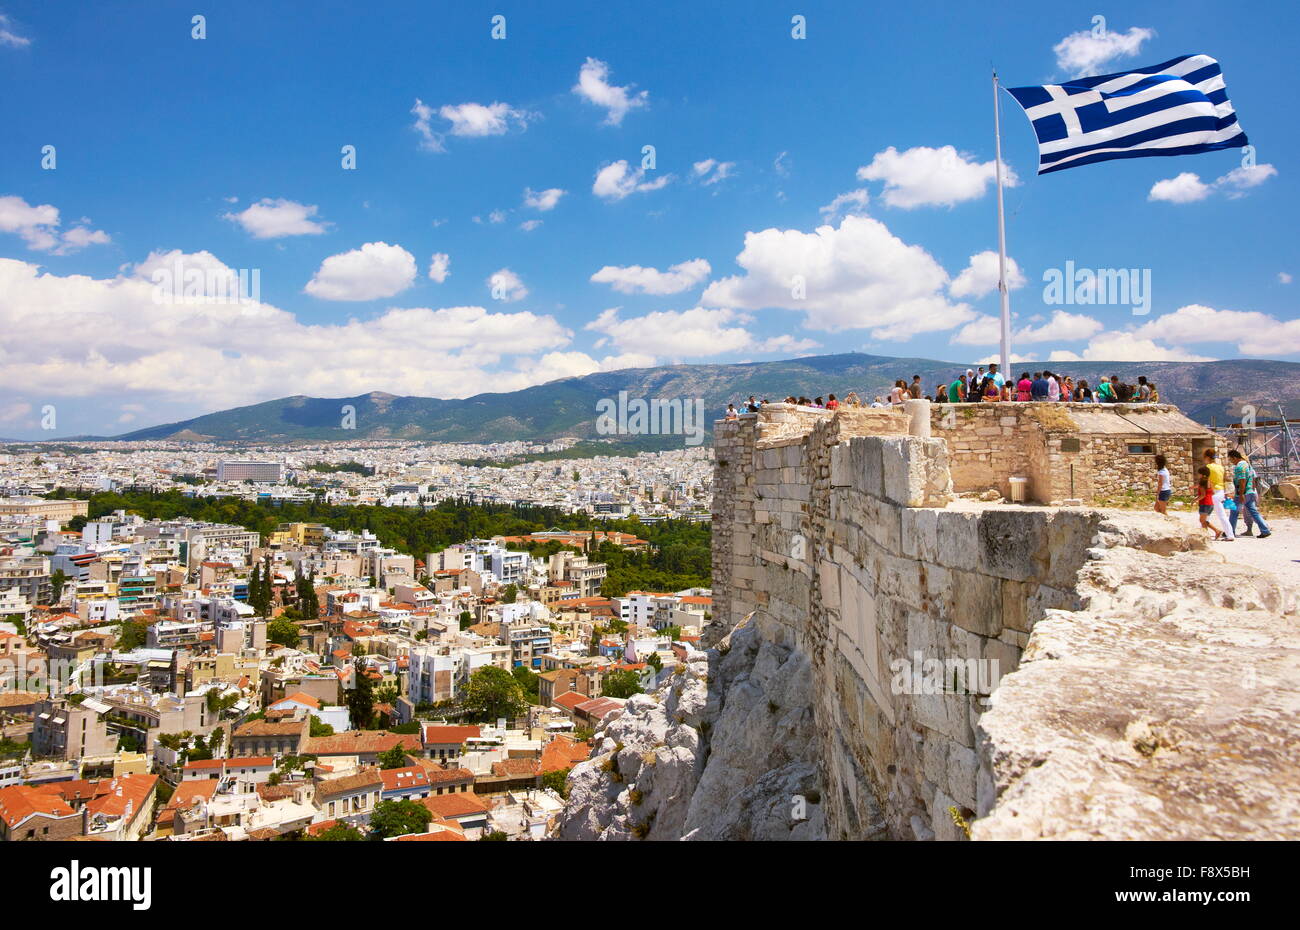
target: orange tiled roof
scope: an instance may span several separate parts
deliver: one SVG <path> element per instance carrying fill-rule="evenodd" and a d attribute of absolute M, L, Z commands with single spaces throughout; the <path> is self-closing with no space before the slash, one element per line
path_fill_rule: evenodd
<path fill-rule="evenodd" d="M 476 726 L 437 725 L 427 724 L 422 728 L 422 741 L 424 745 L 462 745 L 470 738 L 477 738 L 481 736 L 481 728 Z"/>
<path fill-rule="evenodd" d="M 546 773 L 565 770 L 589 758 L 591 750 L 590 743 L 583 741 L 577 741 L 565 736 L 558 736 L 543 748 L 540 763 L 540 773 Z"/>
<path fill-rule="evenodd" d="M 487 813 L 491 809 L 471 791 L 432 796 L 417 801 L 431 811 L 435 816 L 446 819 L 450 819 Z"/>

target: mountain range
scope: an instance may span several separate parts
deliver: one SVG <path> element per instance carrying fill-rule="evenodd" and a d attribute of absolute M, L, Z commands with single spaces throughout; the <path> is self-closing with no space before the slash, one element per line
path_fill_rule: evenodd
<path fill-rule="evenodd" d="M 376 392 L 345 398 L 319 398 L 296 395 L 146 428 L 111 438 L 119 440 L 182 440 L 261 443 L 328 440 L 395 439 L 453 442 L 491 442 L 552 439 L 564 436 L 600 439 L 596 426 L 598 400 L 616 399 L 622 390 L 631 398 L 703 398 L 706 428 L 723 415 L 727 402 L 739 403 L 751 394 L 779 401 L 788 395 L 844 395 L 854 390 L 866 401 L 887 393 L 894 380 L 920 374 L 927 393 L 967 368 L 965 363 L 847 353 L 785 360 L 727 364 L 687 364 L 606 372 L 562 379 L 508 393 L 487 393 L 461 399 L 402 396 Z M 1207 424 L 1238 419 L 1243 404 L 1257 405 L 1261 417 L 1276 416 L 1279 403 L 1291 414 L 1300 415 L 1300 362 L 1241 359 L 1207 362 L 1049 362 L 1050 368 L 1096 384 L 1102 374 L 1116 374 L 1130 383 L 1141 373 L 1158 384 L 1162 401 L 1175 403 L 1190 417 Z M 645 437 L 631 444 L 645 449 L 681 444 L 681 438 Z M 355 409 L 355 429 L 342 429 L 345 406 Z M 1016 374 L 1036 363 L 1016 363 Z"/>

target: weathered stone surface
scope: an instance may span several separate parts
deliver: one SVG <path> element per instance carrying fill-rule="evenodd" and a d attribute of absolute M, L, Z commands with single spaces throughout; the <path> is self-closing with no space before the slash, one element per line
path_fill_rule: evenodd
<path fill-rule="evenodd" d="M 1003 680 L 978 728 L 985 772 L 975 839 L 1295 839 L 1300 826 L 1300 629 L 1294 588 L 1236 565 L 1210 562 L 1213 556 L 1192 552 L 1164 556 L 1120 546 L 1083 569 L 1080 590 L 1085 603 L 1083 612 L 1051 611 L 1037 624 L 1018 671 Z"/>

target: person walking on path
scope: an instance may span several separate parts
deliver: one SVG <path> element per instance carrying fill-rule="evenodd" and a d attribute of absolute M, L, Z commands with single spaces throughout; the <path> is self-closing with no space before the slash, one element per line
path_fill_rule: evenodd
<path fill-rule="evenodd" d="M 1214 516 L 1224 531 L 1224 541 L 1234 541 L 1235 537 L 1223 503 L 1225 498 L 1225 475 L 1223 466 L 1217 461 L 1217 452 L 1213 449 L 1206 449 L 1203 455 L 1209 475 L 1209 483 L 1213 493 L 1212 499 Z"/>
<path fill-rule="evenodd" d="M 1248 459 L 1239 451 L 1235 449 L 1228 453 L 1232 469 L 1232 480 L 1239 513 L 1244 513 L 1246 529 L 1244 535 L 1253 537 L 1252 527 L 1257 524 L 1260 529 L 1259 538 L 1263 539 L 1271 535 L 1271 531 L 1259 512 L 1256 479 L 1256 474 Z M 1235 535 L 1236 528 L 1234 517 L 1232 529 Z"/>
<path fill-rule="evenodd" d="M 1159 453 L 1154 459 L 1157 470 L 1156 494 L 1155 511 L 1161 514 L 1167 514 L 1167 503 L 1172 495 L 1172 485 L 1171 474 L 1169 470 L 1166 457 Z"/>
<path fill-rule="evenodd" d="M 1194 495 L 1198 504 L 1198 513 L 1201 528 L 1212 531 L 1215 541 L 1226 537 L 1208 521 L 1215 510 L 1214 493 L 1211 483 L 1210 472 L 1208 466 L 1201 466 L 1197 471 Z"/>

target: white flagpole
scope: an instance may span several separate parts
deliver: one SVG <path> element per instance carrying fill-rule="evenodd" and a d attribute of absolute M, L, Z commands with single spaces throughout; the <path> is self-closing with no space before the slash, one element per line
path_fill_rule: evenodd
<path fill-rule="evenodd" d="M 998 286 L 1001 302 L 1001 326 L 1000 352 L 1001 368 L 1004 379 L 1012 378 L 1010 358 L 1010 322 L 1009 295 L 1006 280 L 1006 256 L 1002 166 L 1000 136 L 999 97 L 999 81 L 995 70 L 992 77 L 995 117 L 995 148 L 997 196 L 999 261 L 999 277 Z"/>

